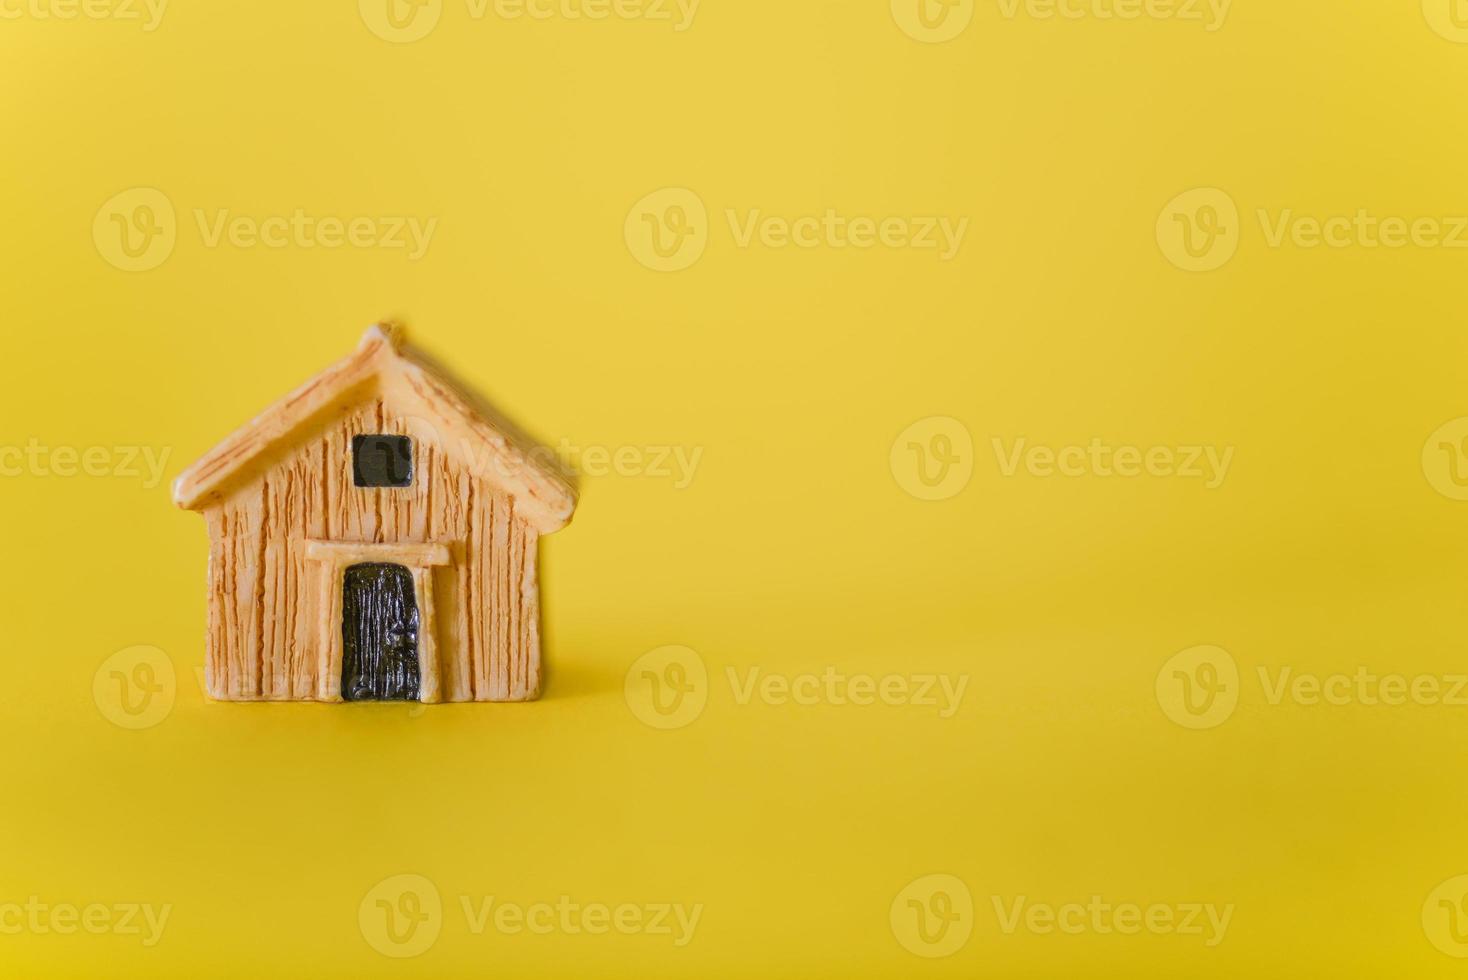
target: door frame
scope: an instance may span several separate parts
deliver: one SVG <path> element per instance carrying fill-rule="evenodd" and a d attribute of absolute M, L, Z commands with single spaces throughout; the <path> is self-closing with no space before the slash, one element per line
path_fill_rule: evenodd
<path fill-rule="evenodd" d="M 341 677 L 343 654 L 342 616 L 345 573 L 348 567 L 362 563 L 396 564 L 406 567 L 412 576 L 420 620 L 418 650 L 420 675 L 419 701 L 433 704 L 442 700 L 436 639 L 436 613 L 433 590 L 433 569 L 451 564 L 451 548 L 442 542 L 381 544 L 319 540 L 307 540 L 305 552 L 307 560 L 317 566 L 317 614 L 320 627 L 317 656 L 317 700 L 341 702 Z"/>

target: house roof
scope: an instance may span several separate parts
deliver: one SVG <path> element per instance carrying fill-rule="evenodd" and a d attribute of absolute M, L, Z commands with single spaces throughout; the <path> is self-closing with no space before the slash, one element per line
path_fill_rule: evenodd
<path fill-rule="evenodd" d="M 375 392 L 398 412 L 431 420 L 451 454 L 457 450 L 477 475 L 514 499 L 516 511 L 542 534 L 557 530 L 569 521 L 576 504 L 575 491 L 550 452 L 533 444 L 474 396 L 460 389 L 424 356 L 403 346 L 401 333 L 393 326 L 377 325 L 369 328 L 355 351 L 280 400 L 215 447 L 178 477 L 172 491 L 177 505 L 188 510 L 204 510 L 224 499 L 237 482 L 258 469 L 257 461 L 293 447 L 324 420 L 331 409 Z"/>

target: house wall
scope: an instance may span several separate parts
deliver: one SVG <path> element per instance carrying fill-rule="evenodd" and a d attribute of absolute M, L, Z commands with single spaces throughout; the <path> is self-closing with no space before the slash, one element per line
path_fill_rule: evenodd
<path fill-rule="evenodd" d="M 369 543 L 439 542 L 450 546 L 452 562 L 433 571 L 434 617 L 422 616 L 424 624 L 434 620 L 443 700 L 526 700 L 539 694 L 540 678 L 537 532 L 514 513 L 513 500 L 470 473 L 470 467 L 445 453 L 435 430 L 425 420 L 397 418 L 376 397 L 341 411 L 289 456 L 275 462 L 205 512 L 210 538 L 208 644 L 205 679 L 212 697 L 230 700 L 299 700 L 316 698 L 322 617 L 330 615 L 330 596 L 320 596 L 319 576 L 304 554 L 308 539 Z M 414 480 L 410 489 L 356 488 L 351 478 L 351 436 L 366 433 L 406 434 L 414 439 Z"/>

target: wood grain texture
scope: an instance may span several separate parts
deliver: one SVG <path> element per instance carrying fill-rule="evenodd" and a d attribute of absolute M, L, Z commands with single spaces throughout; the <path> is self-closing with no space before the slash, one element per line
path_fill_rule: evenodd
<path fill-rule="evenodd" d="M 486 433 L 465 427 L 462 404 L 422 399 L 414 388 L 424 382 L 417 373 L 375 373 L 350 359 L 328 372 L 337 388 L 330 399 L 310 384 L 290 403 L 310 405 L 310 423 L 269 421 L 252 437 L 238 433 L 178 481 L 178 502 L 203 511 L 209 533 L 207 685 L 210 696 L 224 700 L 340 700 L 340 640 L 342 575 L 349 563 L 378 561 L 402 564 L 412 569 L 421 617 L 422 692 L 424 701 L 522 701 L 538 696 L 541 683 L 537 554 L 541 529 L 569 517 L 568 506 L 541 474 L 519 484 L 504 475 L 522 465 L 505 445 L 479 456 Z M 358 488 L 351 478 L 351 439 L 358 434 L 401 434 L 413 439 L 413 482 L 408 488 Z M 369 336 L 357 354 L 372 364 L 387 348 Z"/>
<path fill-rule="evenodd" d="M 363 563 L 375 561 L 401 564 L 411 567 L 448 564 L 451 559 L 449 547 L 444 543 L 410 541 L 391 544 L 377 543 L 367 544 L 313 540 L 307 540 L 306 545 L 307 560 L 341 562 L 347 564 Z"/>
<path fill-rule="evenodd" d="M 184 509 L 203 510 L 220 502 L 280 456 L 297 453 L 306 434 L 330 419 L 339 408 L 373 394 L 392 409 L 390 414 L 415 421 L 431 430 L 440 449 L 458 457 L 479 478 L 517 500 L 522 518 L 541 533 L 550 533 L 567 524 L 575 508 L 575 492 L 551 454 L 531 444 L 504 421 L 442 377 L 418 354 L 402 346 L 398 331 L 376 325 L 367 331 L 356 351 L 265 410 L 182 473 L 174 484 L 174 501 Z"/>

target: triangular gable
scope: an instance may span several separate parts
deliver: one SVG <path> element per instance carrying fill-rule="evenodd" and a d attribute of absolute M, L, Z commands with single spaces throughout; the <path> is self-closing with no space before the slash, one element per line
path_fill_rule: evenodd
<path fill-rule="evenodd" d="M 237 482 L 254 471 L 253 462 L 291 449 L 334 408 L 375 391 L 396 411 L 432 420 L 440 434 L 445 451 L 472 465 L 476 475 L 514 499 L 516 511 L 542 534 L 557 530 L 568 522 L 575 507 L 575 493 L 547 451 L 527 444 L 505 422 L 494 420 L 420 358 L 401 346 L 400 334 L 392 327 L 372 326 L 355 352 L 280 400 L 222 442 L 178 477 L 173 490 L 175 502 L 184 509 L 203 510 L 224 499 Z"/>

